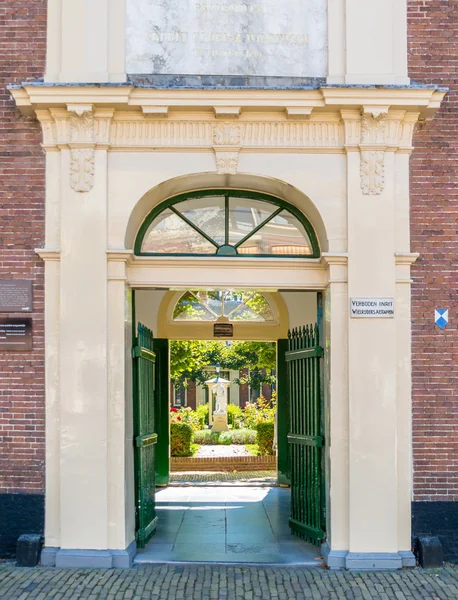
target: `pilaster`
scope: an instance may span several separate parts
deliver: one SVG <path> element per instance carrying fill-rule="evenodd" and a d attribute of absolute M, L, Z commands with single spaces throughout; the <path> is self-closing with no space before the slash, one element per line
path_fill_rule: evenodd
<path fill-rule="evenodd" d="M 325 330 L 325 380 L 327 384 L 325 391 L 325 445 L 327 452 L 326 462 L 327 466 L 327 537 L 331 555 L 328 559 L 328 565 L 336 567 L 344 566 L 341 562 L 342 551 L 345 555 L 349 545 L 349 425 L 348 400 L 348 256 L 344 254 L 323 254 L 322 260 L 328 271 L 328 284 L 325 294 L 325 312 L 324 316 Z"/>
<path fill-rule="evenodd" d="M 46 492 L 45 515 L 45 545 L 49 547 L 60 547 L 61 537 L 60 482 L 60 441 L 61 437 L 60 412 L 60 327 L 59 319 L 60 309 L 60 251 L 56 249 L 39 249 L 35 251 L 45 262 L 45 340 L 45 375 L 46 397 Z"/>
<path fill-rule="evenodd" d="M 108 548 L 108 493 L 107 470 L 108 411 L 107 318 L 107 263 L 106 259 L 107 203 L 107 148 L 96 148 L 95 115 L 90 105 L 70 105 L 56 115 L 62 158 L 61 256 L 60 337 L 61 425 L 61 477 L 60 484 L 61 506 L 61 550 L 77 548 L 103 551 Z M 75 151 L 79 158 L 79 177 L 75 177 Z M 81 158 L 81 151 L 85 151 L 85 157 Z"/>
<path fill-rule="evenodd" d="M 135 509 L 133 495 L 134 478 L 133 467 L 132 394 L 131 352 L 132 342 L 132 293 L 127 284 L 126 266 L 131 253 L 107 252 L 108 274 L 108 395 L 109 399 L 108 412 L 108 549 L 127 548 L 135 538 L 135 526 L 134 519 Z"/>

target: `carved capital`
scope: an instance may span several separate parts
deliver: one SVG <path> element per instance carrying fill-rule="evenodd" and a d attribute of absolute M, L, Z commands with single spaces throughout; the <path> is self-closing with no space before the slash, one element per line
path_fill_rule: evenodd
<path fill-rule="evenodd" d="M 362 114 L 361 135 L 361 143 L 371 145 L 385 145 L 386 141 L 387 121 L 387 112 L 372 113 L 366 112 Z"/>
<path fill-rule="evenodd" d="M 71 188 L 76 192 L 83 193 L 91 191 L 94 184 L 95 162 L 95 152 L 94 148 L 74 148 L 71 150 L 70 173 L 70 180 Z"/>
<path fill-rule="evenodd" d="M 364 195 L 379 195 L 383 192 L 384 186 L 384 179 L 385 173 L 384 158 L 385 152 L 382 150 L 378 151 L 372 150 L 363 150 L 361 153 L 361 164 L 360 168 L 361 180 L 361 188 Z"/>
<path fill-rule="evenodd" d="M 69 114 L 70 136 L 70 143 L 94 143 L 95 138 L 94 121 L 94 114 L 91 107 L 85 105 L 81 107 L 68 106 Z"/>
<path fill-rule="evenodd" d="M 213 137 L 214 144 L 217 146 L 240 146 L 241 142 L 241 126 L 233 123 L 226 122 L 214 126 Z"/>
<path fill-rule="evenodd" d="M 219 151 L 215 149 L 216 161 L 217 170 L 218 174 L 237 174 L 239 153 L 238 150 L 234 151 Z"/>

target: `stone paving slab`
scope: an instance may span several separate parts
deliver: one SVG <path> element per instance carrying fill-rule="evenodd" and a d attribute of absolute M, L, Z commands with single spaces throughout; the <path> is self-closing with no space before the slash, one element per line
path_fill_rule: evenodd
<path fill-rule="evenodd" d="M 156 507 L 158 518 L 157 531 L 145 548 L 138 551 L 135 560 L 135 564 L 191 563 L 224 565 L 234 563 L 249 565 L 298 565 L 319 568 L 322 561 L 319 548 L 292 536 L 288 522 L 290 511 L 290 490 L 273 487 L 268 488 L 256 487 L 233 488 L 227 485 L 216 488 L 180 487 L 161 489 L 156 496 Z"/>
<path fill-rule="evenodd" d="M 48 568 L 20 569 L 8 564 L 0 565 L 0 600 L 205 600 L 321 600 L 437 600 L 458 598 L 458 567 L 450 566 L 442 569 L 426 571 L 415 569 L 392 572 L 369 572 L 359 573 L 286 567 L 200 566 L 140 566 L 130 570 L 76 569 L 60 569 Z"/>

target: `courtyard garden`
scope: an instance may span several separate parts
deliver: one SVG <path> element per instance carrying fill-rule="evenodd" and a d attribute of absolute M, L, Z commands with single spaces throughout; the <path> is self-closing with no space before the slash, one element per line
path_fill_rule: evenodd
<path fill-rule="evenodd" d="M 228 426 L 229 430 L 220 432 L 213 432 L 209 423 L 209 404 L 198 406 L 195 411 L 191 407 L 172 408 L 170 429 L 171 439 L 171 457 L 212 456 L 225 456 L 236 455 L 271 456 L 275 454 L 274 445 L 276 399 L 274 395 L 270 401 L 261 396 L 254 402 L 248 402 L 244 408 L 234 405 L 227 405 Z M 215 447 L 226 447 L 226 451 L 218 452 Z"/>
<path fill-rule="evenodd" d="M 192 387 L 206 390 L 206 402 L 193 409 L 189 406 L 173 407 L 170 412 L 171 428 L 171 457 L 196 457 L 200 458 L 234 456 L 271 456 L 275 455 L 274 442 L 276 395 L 271 390 L 276 381 L 275 373 L 276 363 L 276 344 L 271 342 L 241 341 L 172 341 L 171 346 L 170 380 L 175 389 Z M 243 406 L 229 402 L 227 389 L 217 394 L 218 381 L 224 381 L 226 385 L 244 386 L 253 392 L 249 402 L 244 401 Z M 213 419 L 218 412 L 224 414 L 224 431 L 216 431 Z M 239 375 L 229 381 L 219 377 L 220 369 Z M 187 317 L 193 316 L 196 309 L 185 303 Z M 262 396 L 263 385 L 269 388 L 269 398 Z M 217 411 L 220 400 L 224 405 L 223 410 Z"/>

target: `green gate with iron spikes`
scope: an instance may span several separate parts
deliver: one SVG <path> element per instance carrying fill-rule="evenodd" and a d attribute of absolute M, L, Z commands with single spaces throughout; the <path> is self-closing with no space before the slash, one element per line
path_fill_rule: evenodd
<path fill-rule="evenodd" d="M 155 532 L 157 521 L 155 502 L 156 477 L 155 450 L 157 440 L 155 411 L 156 377 L 156 355 L 153 351 L 153 332 L 139 322 L 138 332 L 133 349 L 134 371 L 134 442 L 135 464 L 136 516 L 136 539 L 138 547 L 143 548 Z"/>
<path fill-rule="evenodd" d="M 288 437 L 291 489 L 291 512 L 289 524 L 293 534 L 318 546 L 325 538 L 325 529 L 322 463 L 323 442 L 321 411 L 321 369 L 320 362 L 324 352 L 319 343 L 319 328 L 316 324 L 300 328 L 296 328 L 288 332 L 288 349 L 285 354 L 289 387 L 289 430 Z"/>

